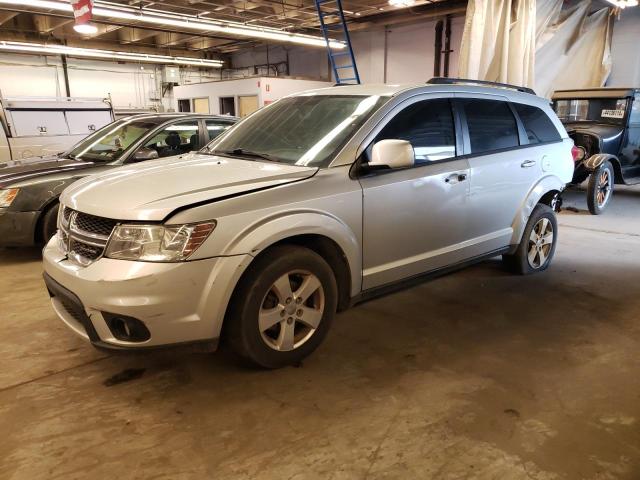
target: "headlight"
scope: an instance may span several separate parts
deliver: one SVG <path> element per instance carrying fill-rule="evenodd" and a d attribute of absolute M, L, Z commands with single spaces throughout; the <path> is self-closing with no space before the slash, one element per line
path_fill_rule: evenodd
<path fill-rule="evenodd" d="M 183 225 L 164 226 L 160 225 L 121 225 L 116 227 L 111 236 L 105 252 L 105 256 L 112 259 L 131 260 L 154 262 L 173 262 L 184 261 L 201 246 L 215 228 L 217 222 L 211 221 L 206 223 Z"/>
<path fill-rule="evenodd" d="M 10 189 L 4 189 L 0 190 L 0 207 L 9 207 L 12 203 L 16 197 L 19 192 L 19 188 L 12 188 Z"/>

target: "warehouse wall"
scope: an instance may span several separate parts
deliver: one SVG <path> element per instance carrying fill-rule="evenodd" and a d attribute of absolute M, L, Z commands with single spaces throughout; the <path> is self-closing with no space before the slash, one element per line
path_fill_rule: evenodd
<path fill-rule="evenodd" d="M 362 81 L 366 83 L 408 83 L 425 81 L 433 76 L 435 30 L 436 20 L 430 20 L 407 25 L 387 27 L 381 26 L 372 30 L 352 32 L 351 37 L 357 64 Z M 329 79 L 329 71 L 326 50 L 319 48 L 308 48 L 288 47 L 289 56 L 290 74 L 294 76 Z M 454 17 L 452 21 L 451 51 L 449 76 L 457 75 L 458 54 L 464 23 L 464 17 Z M 237 54 L 232 57 L 232 67 L 240 68 L 267 63 L 266 48 L 258 48 Z M 286 48 L 277 46 L 269 48 L 269 62 L 272 64 L 286 60 Z M 385 65 L 385 43 L 387 52 Z"/>
<path fill-rule="evenodd" d="M 615 23 L 612 41 L 612 71 L 607 86 L 637 87 L 640 86 L 640 55 L 638 52 L 638 46 L 640 43 L 640 7 L 625 9 L 621 14 L 620 20 Z"/>
<path fill-rule="evenodd" d="M 69 59 L 68 67 L 71 96 L 107 97 L 110 93 L 115 107 L 149 107 L 158 104 L 161 96 L 161 68 L 151 64 L 127 64 Z M 6 54 L 0 55 L 0 90 L 3 96 L 66 96 L 61 60 L 57 57 L 52 57 Z M 193 81 L 206 81 L 212 75 L 219 79 L 219 73 L 199 72 L 188 68 L 182 71 L 183 78 Z M 166 108 L 172 104 L 171 95 L 161 101 Z"/>

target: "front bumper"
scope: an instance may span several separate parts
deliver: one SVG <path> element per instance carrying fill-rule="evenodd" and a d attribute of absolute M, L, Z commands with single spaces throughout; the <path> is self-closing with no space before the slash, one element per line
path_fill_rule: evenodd
<path fill-rule="evenodd" d="M 68 259 L 59 246 L 55 236 L 43 250 L 45 281 L 51 297 L 52 305 L 59 318 L 74 332 L 97 346 L 118 349 L 136 349 L 199 342 L 217 342 L 229 299 L 239 276 L 251 259 L 249 255 L 222 257 L 179 263 L 157 263 L 124 261 L 102 258 L 87 267 L 79 266 Z M 121 340 L 109 320 L 115 316 L 132 318 L 141 322 L 150 334 L 147 339 L 140 341 Z"/>
<path fill-rule="evenodd" d="M 30 246 L 34 245 L 35 231 L 40 211 L 26 212 L 12 211 L 5 208 L 0 208 L 0 247 L 15 246 Z"/>

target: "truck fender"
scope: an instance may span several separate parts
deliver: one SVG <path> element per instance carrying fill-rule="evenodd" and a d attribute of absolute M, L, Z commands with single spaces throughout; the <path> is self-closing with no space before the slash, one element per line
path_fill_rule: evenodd
<path fill-rule="evenodd" d="M 593 172 L 599 168 L 603 163 L 607 161 L 611 161 L 615 164 L 619 161 L 617 157 L 613 155 L 609 154 L 604 154 L 596 154 L 590 157 L 583 162 L 584 167 L 591 172 Z"/>

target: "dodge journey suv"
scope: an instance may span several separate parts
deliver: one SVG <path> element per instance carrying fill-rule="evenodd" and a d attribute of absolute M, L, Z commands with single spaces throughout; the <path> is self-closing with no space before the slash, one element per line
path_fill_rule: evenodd
<path fill-rule="evenodd" d="M 317 348 L 328 332 L 336 312 L 398 284 L 500 255 L 517 274 L 545 271 L 552 260 L 559 235 L 553 205 L 573 174 L 572 141 L 546 100 L 523 88 L 436 79 L 419 86 L 342 86 L 306 92 L 281 99 L 237 123 L 196 154 L 153 160 L 123 167 L 74 183 L 60 196 L 59 230 L 44 249 L 45 279 L 56 313 L 73 331 L 100 347 L 131 349 L 199 342 L 215 347 L 220 338 L 258 366 L 273 368 L 298 362 Z"/>

